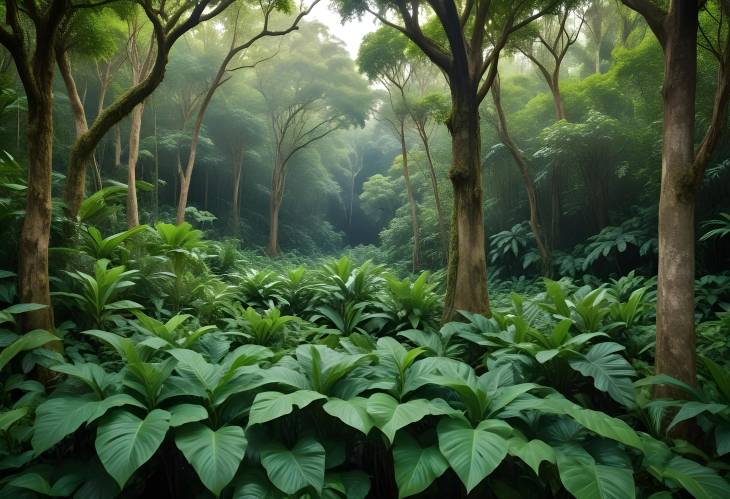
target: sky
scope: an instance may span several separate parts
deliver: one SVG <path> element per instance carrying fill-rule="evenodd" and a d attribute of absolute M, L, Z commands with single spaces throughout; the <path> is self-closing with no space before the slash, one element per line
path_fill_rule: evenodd
<path fill-rule="evenodd" d="M 373 16 L 368 15 L 363 17 L 361 21 L 356 20 L 348 22 L 343 25 L 338 13 L 330 9 L 329 2 L 325 1 L 316 5 L 308 18 L 315 19 L 328 27 L 332 34 L 343 41 L 348 51 L 354 60 L 357 56 L 358 48 L 364 35 L 377 29 Z"/>

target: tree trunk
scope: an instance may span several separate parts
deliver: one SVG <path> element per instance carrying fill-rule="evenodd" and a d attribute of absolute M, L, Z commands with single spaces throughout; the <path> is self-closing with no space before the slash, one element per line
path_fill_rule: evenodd
<path fill-rule="evenodd" d="M 114 167 L 117 168 L 121 167 L 122 144 L 121 137 L 121 128 L 118 123 L 114 128 Z"/>
<path fill-rule="evenodd" d="M 552 276 L 552 268 L 551 255 L 546 243 L 539 221 L 539 217 L 537 199 L 535 186 L 526 161 L 522 153 L 510 136 L 506 118 L 501 102 L 501 92 L 500 83 L 497 77 L 493 83 L 491 91 L 498 119 L 497 131 L 501 141 L 509 150 L 518 168 L 523 179 L 527 195 L 530 214 L 530 227 L 541 258 L 542 270 L 542 274 L 547 277 Z"/>
<path fill-rule="evenodd" d="M 128 172 L 127 215 L 128 228 L 133 228 L 139 225 L 139 214 L 136 187 L 136 167 L 138 159 L 140 137 L 142 121 L 144 109 L 144 102 L 134 107 L 130 116 L 130 129 L 128 159 Z"/>
<path fill-rule="evenodd" d="M 408 158 L 407 145 L 405 139 L 404 120 L 400 121 L 400 136 L 403 174 L 406 190 L 407 198 L 410 210 L 413 239 L 412 264 L 412 272 L 417 272 L 420 267 L 420 241 L 419 226 L 417 212 L 417 207 L 413 193 L 408 164 Z"/>
<path fill-rule="evenodd" d="M 455 317 L 457 311 L 462 310 L 486 314 L 490 313 L 489 300 L 487 288 L 487 277 L 481 179 L 479 114 L 476 95 L 468 82 L 463 82 L 467 89 L 457 87 L 452 82 L 452 113 L 449 123 L 449 129 L 452 136 L 452 148 L 453 162 L 449 172 L 449 176 L 453 186 L 454 198 L 446 293 L 443 320 L 448 321 Z"/>
<path fill-rule="evenodd" d="M 270 257 L 275 257 L 280 255 L 280 250 L 278 242 L 279 213 L 283 198 L 285 177 L 285 169 L 286 165 L 282 164 L 277 160 L 272 176 L 272 184 L 270 204 L 270 223 L 269 240 L 266 252 Z"/>
<path fill-rule="evenodd" d="M 442 245 L 442 250 L 445 257 L 448 253 L 448 244 L 447 227 L 440 196 L 439 188 L 427 133 L 422 124 L 416 123 L 416 127 L 422 142 L 426 156 L 428 165 L 431 184 L 434 195 L 435 205 L 437 213 L 437 218 L 439 226 L 439 234 Z"/>
<path fill-rule="evenodd" d="M 666 22 L 665 57 L 665 73 L 662 91 L 664 100 L 664 119 L 662 141 L 662 174 L 659 207 L 659 247 L 657 297 L 656 350 L 656 373 L 669 375 L 691 385 L 696 383 L 695 355 L 694 304 L 695 249 L 694 222 L 695 186 L 692 181 L 692 168 L 694 160 L 694 136 L 696 72 L 697 3 L 690 0 L 673 0 Z M 661 397 L 677 397 L 676 390 L 659 386 L 655 395 Z"/>
<path fill-rule="evenodd" d="M 237 160 L 234 165 L 233 186 L 232 192 L 231 215 L 231 228 L 234 235 L 238 236 L 240 233 L 240 201 L 241 179 L 243 166 L 244 150 L 243 146 L 241 146 L 237 155 Z"/>
<path fill-rule="evenodd" d="M 28 184 L 25 216 L 21 231 L 19 250 L 18 285 L 21 302 L 48 305 L 43 309 L 25 313 L 22 317 L 22 327 L 25 332 L 40 328 L 53 332 L 54 326 L 50 295 L 48 264 L 48 253 L 52 213 L 52 160 L 53 138 L 53 94 L 52 90 L 53 68 L 53 60 L 51 56 L 46 65 L 36 60 L 34 67 L 36 91 L 28 94 Z"/>
<path fill-rule="evenodd" d="M 88 131 L 88 125 L 82 100 L 78 93 L 77 87 L 73 75 L 68 54 L 65 48 L 58 46 L 56 50 L 56 61 L 66 89 L 69 100 L 75 127 L 75 141 Z M 67 180 L 64 193 L 67 213 L 73 216 L 78 212 L 85 195 L 85 174 L 86 166 L 83 162 L 81 168 L 70 168 L 67 173 Z M 88 160 L 92 167 L 94 186 L 97 190 L 101 188 L 101 174 L 96 159 L 93 157 Z"/>
<path fill-rule="evenodd" d="M 194 126 L 191 138 L 191 143 L 187 162 L 181 182 L 176 219 L 178 226 L 184 222 L 185 212 L 191 179 L 196 157 L 197 147 L 205 114 L 215 92 L 220 86 L 227 69 L 228 64 L 235 54 L 232 48 L 223 60 L 210 84 L 200 105 Z"/>
<path fill-rule="evenodd" d="M 557 121 L 563 120 L 567 119 L 564 105 L 560 88 L 559 78 L 559 74 L 555 74 L 553 77 L 552 82 L 549 82 L 549 85 L 553 99 Z"/>

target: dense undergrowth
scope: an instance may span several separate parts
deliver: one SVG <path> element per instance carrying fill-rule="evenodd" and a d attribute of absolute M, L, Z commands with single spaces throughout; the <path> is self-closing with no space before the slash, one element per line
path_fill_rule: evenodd
<path fill-rule="evenodd" d="M 16 303 L 12 272 L 0 273 L 0 327 L 3 406 L 0 416 L 0 496 L 149 497 L 408 497 L 667 497 L 729 497 L 730 379 L 726 364 L 730 350 L 730 276 L 706 276 L 698 281 L 698 347 L 700 354 L 700 388 L 692 388 L 666 377 L 652 376 L 655 279 L 632 274 L 603 284 L 570 281 L 508 281 L 492 283 L 493 317 L 464 314 L 464 321 L 441 325 L 440 275 L 399 279 L 380 266 L 347 258 L 297 267 L 286 261 L 272 264 L 223 242 L 207 241 L 189 225 L 158 224 L 108 236 L 90 226 L 74 236 L 68 247 L 54 249 L 54 289 L 57 331 L 18 335 L 20 314 L 38 306 Z M 650 390 L 657 384 L 670 384 L 686 395 L 686 400 L 650 400 Z"/>

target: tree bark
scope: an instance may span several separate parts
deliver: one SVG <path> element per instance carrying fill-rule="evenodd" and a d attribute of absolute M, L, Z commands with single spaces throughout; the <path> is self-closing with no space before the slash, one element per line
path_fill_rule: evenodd
<path fill-rule="evenodd" d="M 486 314 L 490 313 L 489 300 L 487 288 L 487 276 L 481 179 L 479 114 L 476 93 L 468 81 L 463 81 L 461 89 L 453 79 L 451 92 L 452 98 L 452 114 L 448 124 L 452 139 L 452 150 L 453 162 L 449 172 L 454 194 L 454 207 L 453 211 L 447 280 L 447 290 L 444 307 L 443 321 L 451 320 L 459 310 Z"/>
<path fill-rule="evenodd" d="M 657 298 L 656 349 L 656 372 L 669 375 L 691 385 L 696 384 L 696 360 L 694 318 L 695 237 L 694 230 L 694 211 L 696 186 L 693 182 L 695 103 L 697 69 L 696 52 L 696 41 L 698 25 L 697 4 L 690 0 L 674 0 L 665 22 L 665 72 L 663 84 L 664 118 L 662 141 L 662 175 L 659 206 L 659 248 Z M 655 395 L 660 397 L 677 395 L 675 390 L 659 386 Z"/>
<path fill-rule="evenodd" d="M 121 136 L 121 128 L 118 123 L 114 128 L 114 164 L 115 168 L 119 168 L 121 165 L 122 145 Z"/>
<path fill-rule="evenodd" d="M 498 119 L 497 130 L 502 142 L 509 150 L 518 168 L 523 179 L 527 195 L 530 214 L 530 227 L 541 258 L 542 270 L 542 274 L 549 278 L 552 274 L 552 266 L 551 255 L 545 240 L 539 220 L 539 215 L 536 191 L 533 179 L 531 175 L 526 161 L 522 153 L 510 136 L 506 118 L 501 102 L 501 91 L 499 79 L 497 77 L 492 86 L 492 96 Z"/>
<path fill-rule="evenodd" d="M 240 200 L 241 180 L 243 167 L 244 149 L 242 145 L 236 155 L 237 157 L 233 167 L 234 172 L 233 179 L 232 194 L 231 211 L 231 228 L 234 235 L 238 236 L 240 232 Z"/>
<path fill-rule="evenodd" d="M 176 219 L 176 223 L 179 225 L 185 222 L 185 210 L 187 206 L 187 202 L 192 175 L 196 158 L 197 148 L 203 121 L 207 108 L 212 98 L 214 92 L 218 87 L 222 76 L 226 66 L 221 66 L 222 71 L 219 71 L 205 96 L 201 104 L 192 133 L 189 153 L 186 165 L 181 178 L 180 189 L 177 208 Z"/>
<path fill-rule="evenodd" d="M 283 198 L 286 170 L 286 164 L 282 164 L 282 162 L 277 159 L 272 176 L 272 185 L 270 203 L 270 221 L 269 240 L 266 252 L 270 257 L 275 257 L 280 255 L 280 250 L 278 242 L 279 213 Z"/>
<path fill-rule="evenodd" d="M 82 135 L 88 131 L 88 125 L 83 102 L 78 92 L 75 80 L 72 71 L 69 56 L 65 47 L 59 45 L 56 48 L 56 61 L 66 89 L 74 121 L 75 131 L 75 140 L 78 140 Z M 84 198 L 85 192 L 85 168 L 71 172 L 67 180 L 67 197 L 71 202 L 80 206 Z M 101 175 L 94 156 L 88 161 L 92 166 L 92 170 L 94 174 L 94 186 L 101 189 Z"/>
<path fill-rule="evenodd" d="M 21 231 L 19 250 L 18 285 L 21 302 L 48 305 L 43 309 L 26 313 L 22 317 L 22 325 L 24 332 L 36 329 L 54 330 L 53 311 L 51 305 L 48 266 L 48 252 L 51 224 L 53 124 L 53 94 L 52 90 L 53 68 L 53 59 L 51 55 L 47 61 L 34 60 L 35 91 L 28 93 L 28 184 L 25 216 Z"/>
<path fill-rule="evenodd" d="M 407 146 L 405 138 L 405 126 L 403 118 L 400 122 L 400 137 L 402 162 L 402 166 L 407 198 L 410 210 L 413 240 L 412 263 L 412 272 L 417 272 L 421 265 L 420 258 L 420 239 L 419 226 L 417 212 L 417 208 L 410 179 L 410 175 L 408 163 L 408 157 Z"/>
<path fill-rule="evenodd" d="M 130 116 L 130 129 L 128 159 L 127 220 L 128 227 L 133 228 L 139 225 L 139 214 L 136 187 L 136 169 L 138 158 L 141 127 L 144 109 L 144 102 L 134 107 Z"/>

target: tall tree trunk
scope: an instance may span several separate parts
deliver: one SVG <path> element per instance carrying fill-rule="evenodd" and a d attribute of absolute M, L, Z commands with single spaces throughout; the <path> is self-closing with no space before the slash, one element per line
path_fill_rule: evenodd
<path fill-rule="evenodd" d="M 117 168 L 121 167 L 122 146 L 121 133 L 121 127 L 118 123 L 114 128 L 114 167 Z"/>
<path fill-rule="evenodd" d="M 286 165 L 277 160 L 274 170 L 272 174 L 272 184 L 270 204 L 270 219 L 269 240 L 266 252 L 269 256 L 275 257 L 280 255 L 280 251 L 278 241 L 279 217 L 279 213 L 283 198 L 285 178 L 285 171 Z"/>
<path fill-rule="evenodd" d="M 241 180 L 243 167 L 244 151 L 243 145 L 241 146 L 236 156 L 237 157 L 233 167 L 234 172 L 233 177 L 231 212 L 231 228 L 234 235 L 238 236 L 240 233 L 240 202 Z"/>
<path fill-rule="evenodd" d="M 428 136 L 422 124 L 416 122 L 416 128 L 421 139 L 429 168 L 429 174 L 433 192 L 439 228 L 439 234 L 442 245 L 442 250 L 445 257 L 448 253 L 448 244 L 447 227 L 440 196 L 440 193 Z"/>
<path fill-rule="evenodd" d="M 453 185 L 454 199 L 446 292 L 443 321 L 447 321 L 453 319 L 458 310 L 489 314 L 490 310 L 488 297 L 483 210 L 483 193 L 481 185 L 480 140 L 479 114 L 476 93 L 467 80 L 463 83 L 464 89 L 458 86 L 452 81 L 452 114 L 448 124 L 452 139 L 452 165 L 448 174 Z"/>
<path fill-rule="evenodd" d="M 413 239 L 412 264 L 412 270 L 415 274 L 420 267 L 420 241 L 419 226 L 417 212 L 417 208 L 410 179 L 410 175 L 408 163 L 408 157 L 407 146 L 405 138 L 405 127 L 404 120 L 400 120 L 400 135 L 403 175 L 406 189 L 407 198 L 410 210 Z"/>
<path fill-rule="evenodd" d="M 74 121 L 76 140 L 88 131 L 88 125 L 84 105 L 78 91 L 73 75 L 67 50 L 63 47 L 56 46 L 56 61 L 67 92 Z M 68 169 L 65 191 L 65 201 L 68 208 L 69 214 L 77 213 L 85 194 L 85 168 Z M 101 177 L 96 160 L 92 157 L 89 161 L 92 167 L 95 188 L 101 188 Z"/>
<path fill-rule="evenodd" d="M 662 173 L 659 206 L 659 245 L 656 328 L 656 373 L 669 375 L 691 385 L 696 384 L 694 315 L 695 237 L 694 231 L 695 187 L 692 182 L 692 169 L 695 157 L 694 143 L 695 101 L 697 68 L 696 64 L 697 2 L 690 0 L 673 0 L 666 22 L 666 38 L 664 44 L 665 72 L 662 90 L 664 101 L 664 119 L 662 141 Z M 656 392 L 659 397 L 677 395 L 674 390 L 661 386 Z"/>
<path fill-rule="evenodd" d="M 133 228 L 139 225 L 139 214 L 136 187 L 136 168 L 138 159 L 141 128 L 144 109 L 144 102 L 134 107 L 130 116 L 130 129 L 128 159 L 128 171 L 127 212 L 127 223 L 129 228 Z"/>
<path fill-rule="evenodd" d="M 21 302 L 48 305 L 43 309 L 25 313 L 22 317 L 22 326 L 24 331 L 43 329 L 50 331 L 54 330 L 53 311 L 51 306 L 48 265 L 48 251 L 51 225 L 53 124 L 53 93 L 52 89 L 53 69 L 53 59 L 51 55 L 48 61 L 34 60 L 35 85 L 36 89 L 28 94 L 28 184 L 25 216 L 21 231 L 19 250 L 18 285 Z"/>
<path fill-rule="evenodd" d="M 549 85 L 551 93 L 552 94 L 557 121 L 563 120 L 567 120 L 565 108 L 560 88 L 559 74 L 554 74 L 552 81 Z"/>
<path fill-rule="evenodd" d="M 191 141 L 187 163 L 185 168 L 181 177 L 180 191 L 178 201 L 176 219 L 177 225 L 182 224 L 185 220 L 185 210 L 187 206 L 187 202 L 192 175 L 195 163 L 198 143 L 205 113 L 216 89 L 220 86 L 220 82 L 225 72 L 227 66 L 227 62 L 221 66 L 214 80 L 211 84 L 200 106 L 192 132 Z"/>
<path fill-rule="evenodd" d="M 506 118 L 501 102 L 501 91 L 499 79 L 497 77 L 492 86 L 491 92 L 498 119 L 497 131 L 501 141 L 509 150 L 519 170 L 522 177 L 527 195 L 530 214 L 530 227 L 536 244 L 541 257 L 542 271 L 543 275 L 549 277 L 552 275 L 552 269 L 551 254 L 546 242 L 539 220 L 539 215 L 536 191 L 533 179 L 531 175 L 526 161 L 522 153 L 510 136 Z"/>

